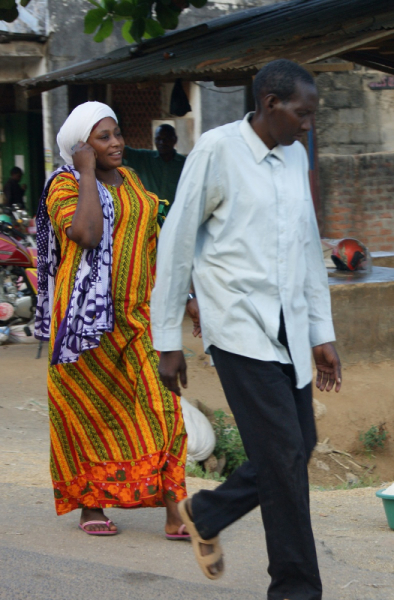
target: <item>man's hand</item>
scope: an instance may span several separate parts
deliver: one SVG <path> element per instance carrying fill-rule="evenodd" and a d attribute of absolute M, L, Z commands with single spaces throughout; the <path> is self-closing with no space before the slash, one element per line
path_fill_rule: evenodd
<path fill-rule="evenodd" d="M 326 390 L 328 393 L 332 389 L 335 383 L 335 391 L 339 393 L 342 381 L 341 376 L 341 363 L 333 344 L 329 343 L 325 343 L 314 347 L 312 349 L 317 371 L 316 383 L 316 387 L 322 391 Z"/>
<path fill-rule="evenodd" d="M 178 381 L 178 373 L 180 382 L 183 388 L 187 388 L 187 373 L 186 375 L 187 368 L 185 358 L 183 352 L 181 351 L 175 351 L 161 352 L 158 370 L 162 383 L 172 392 L 180 396 L 181 392 Z"/>
<path fill-rule="evenodd" d="M 200 321 L 199 308 L 197 298 L 194 298 L 187 301 L 186 306 L 186 312 L 193 322 L 193 328 L 192 333 L 194 337 L 202 337 L 201 330 Z"/>

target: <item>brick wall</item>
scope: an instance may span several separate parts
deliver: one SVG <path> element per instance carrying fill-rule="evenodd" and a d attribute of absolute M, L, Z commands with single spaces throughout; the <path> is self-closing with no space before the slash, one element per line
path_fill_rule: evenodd
<path fill-rule="evenodd" d="M 321 155 L 319 160 L 321 199 L 324 222 L 323 233 L 325 237 L 338 239 L 344 237 L 354 237 L 364 242 L 371 251 L 394 251 L 394 153 L 375 153 L 356 155 Z"/>
<path fill-rule="evenodd" d="M 124 139 L 127 144 L 134 148 L 141 148 L 152 149 L 152 119 L 161 119 L 161 105 L 160 84 L 153 83 L 149 85 L 140 86 L 139 84 L 118 84 L 112 86 L 112 107 L 117 115 Z"/>

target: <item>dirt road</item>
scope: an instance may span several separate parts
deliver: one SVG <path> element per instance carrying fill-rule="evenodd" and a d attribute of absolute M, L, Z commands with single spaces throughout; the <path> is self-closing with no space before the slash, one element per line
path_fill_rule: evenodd
<path fill-rule="evenodd" d="M 267 560 L 259 512 L 255 511 L 222 534 L 228 569 L 225 577 L 217 583 L 208 583 L 196 566 L 188 543 L 168 543 L 163 536 L 164 513 L 162 509 L 138 511 L 112 511 L 111 517 L 119 524 L 122 534 L 112 539 L 89 538 L 76 528 L 78 514 L 72 513 L 61 518 L 55 517 L 48 468 L 48 422 L 46 402 L 46 358 L 35 360 L 35 346 L 12 345 L 0 348 L 1 391 L 0 396 L 0 452 L 3 459 L 0 463 L 0 546 L 1 600 L 66 600 L 91 596 L 93 588 L 109 600 L 118 600 L 131 593 L 131 597 L 191 600 L 203 598 L 209 600 L 255 600 L 264 598 L 269 579 L 266 573 Z M 311 510 L 325 593 L 325 600 L 394 600 L 394 577 L 393 573 L 394 533 L 388 528 L 381 503 L 372 487 L 352 490 L 316 491 L 311 492 Z M 227 408 L 215 370 L 211 368 L 198 342 L 189 336 L 185 342 L 189 356 L 189 386 L 185 397 L 198 398 L 213 408 Z M 214 482 L 188 478 L 188 489 L 190 494 L 202 487 L 215 486 Z M 387 372 L 381 367 L 370 371 L 377 382 L 385 372 L 384 385 L 388 387 Z M 343 446 L 342 439 L 336 430 L 330 436 Z M 344 394 L 343 403 L 349 402 Z"/>

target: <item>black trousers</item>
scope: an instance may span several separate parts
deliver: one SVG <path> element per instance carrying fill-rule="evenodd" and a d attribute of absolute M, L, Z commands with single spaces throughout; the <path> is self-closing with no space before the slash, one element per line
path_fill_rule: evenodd
<path fill-rule="evenodd" d="M 228 402 L 237 424 L 249 459 L 215 490 L 203 490 L 192 497 L 192 510 L 196 527 L 203 539 L 209 539 L 259 505 L 265 529 L 271 581 L 268 591 L 268 600 L 322 600 L 322 589 L 310 519 L 307 462 L 316 443 L 316 432 L 313 413 L 311 384 L 300 390 L 296 388 L 294 367 L 276 362 L 266 362 L 230 353 L 211 345 L 212 355 Z"/>

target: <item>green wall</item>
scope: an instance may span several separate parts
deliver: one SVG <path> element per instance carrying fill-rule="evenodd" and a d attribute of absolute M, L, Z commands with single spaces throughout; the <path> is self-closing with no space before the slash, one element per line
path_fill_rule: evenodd
<path fill-rule="evenodd" d="M 26 183 L 27 187 L 25 198 L 28 212 L 33 216 L 36 211 L 45 180 L 42 123 L 41 115 L 37 113 L 26 112 L 0 115 L 0 128 L 4 131 L 0 141 L 0 154 L 2 165 L 3 186 L 8 179 L 10 170 L 15 164 L 15 156 L 21 154 L 24 158 L 24 174 L 21 183 Z"/>

